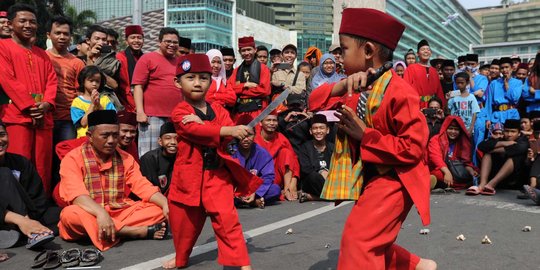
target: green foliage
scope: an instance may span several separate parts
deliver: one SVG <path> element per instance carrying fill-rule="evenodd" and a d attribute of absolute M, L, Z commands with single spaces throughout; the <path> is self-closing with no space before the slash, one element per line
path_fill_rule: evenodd
<path fill-rule="evenodd" d="M 67 0 L 0 0 L 0 10 L 8 11 L 9 7 L 16 3 L 26 3 L 35 7 L 37 11 L 38 28 L 37 33 L 36 45 L 45 49 L 47 26 L 49 21 L 53 16 L 62 15 L 69 17 L 73 22 L 74 35 L 73 40 L 77 40 L 82 36 L 84 36 L 84 32 L 88 26 L 96 23 L 97 17 L 94 11 L 88 10 L 84 10 L 78 13 L 76 9 L 73 6 L 69 5 Z"/>

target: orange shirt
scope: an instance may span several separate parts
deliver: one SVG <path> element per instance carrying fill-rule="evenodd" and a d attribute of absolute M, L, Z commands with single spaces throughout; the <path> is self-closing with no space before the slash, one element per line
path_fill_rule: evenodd
<path fill-rule="evenodd" d="M 53 113 L 53 120 L 66 120 L 71 121 L 70 108 L 73 100 L 78 94 L 77 90 L 79 86 L 77 79 L 80 72 L 85 66 L 84 62 L 72 54 L 69 53 L 64 56 L 55 54 L 48 49 L 47 53 L 51 61 L 57 75 L 58 83 L 56 98 L 56 109 Z"/>
<path fill-rule="evenodd" d="M 67 204 L 71 204 L 78 196 L 85 195 L 90 196 L 83 179 L 85 174 L 84 162 L 82 154 L 81 145 L 68 153 L 62 160 L 60 168 L 60 172 L 61 180 L 59 184 L 59 192 L 60 196 Z M 153 194 L 159 191 L 158 187 L 154 186 L 141 174 L 139 166 L 132 156 L 125 151 L 117 149 L 119 152 L 123 161 L 124 169 L 124 177 L 126 184 L 132 192 L 144 201 L 147 202 Z M 111 168 L 112 164 L 112 159 L 104 163 L 98 162 L 101 173 Z M 128 206 L 135 202 L 126 197 L 124 201 Z M 104 186 L 105 177 L 103 174 L 100 178 Z"/>

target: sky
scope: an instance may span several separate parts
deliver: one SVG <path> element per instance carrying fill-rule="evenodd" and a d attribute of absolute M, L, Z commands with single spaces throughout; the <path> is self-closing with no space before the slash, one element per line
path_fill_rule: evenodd
<path fill-rule="evenodd" d="M 499 0 L 458 0 L 466 9 L 477 8 L 482 7 L 499 5 L 501 1 Z"/>

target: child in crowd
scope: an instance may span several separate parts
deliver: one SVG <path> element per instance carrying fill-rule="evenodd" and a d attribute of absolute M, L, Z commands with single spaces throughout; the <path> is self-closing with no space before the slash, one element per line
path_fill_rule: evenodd
<path fill-rule="evenodd" d="M 94 111 L 101 110 L 116 110 L 109 97 L 100 95 L 100 93 L 105 84 L 106 77 L 97 66 L 91 65 L 82 69 L 78 77 L 79 91 L 81 94 L 73 100 L 71 107 L 71 116 L 73 123 L 76 127 L 77 131 L 77 138 L 86 136 L 88 125 L 88 115 Z"/>
<path fill-rule="evenodd" d="M 448 102 L 448 108 L 451 115 L 459 116 L 465 124 L 468 134 L 472 135 L 477 115 L 480 111 L 478 103 L 476 100 L 475 96 L 468 91 L 467 86 L 470 82 L 470 78 L 468 74 L 464 72 L 461 72 L 455 75 L 455 83 L 457 87 L 461 94 L 457 96 L 452 97 Z"/>
<path fill-rule="evenodd" d="M 249 195 L 256 191 L 263 181 L 247 171 L 225 151 L 229 139 L 233 137 L 242 140 L 253 132 L 246 126 L 234 126 L 227 110 L 217 103 L 210 104 L 205 101 L 205 97 L 212 81 L 212 70 L 206 54 L 190 54 L 180 58 L 174 85 L 182 91 L 184 101 L 178 104 L 172 112 L 172 121 L 178 135 L 178 151 L 174 166 L 172 180 L 169 192 L 170 222 L 176 253 L 176 258 L 167 262 L 163 266 L 167 268 L 186 267 L 192 250 L 208 216 L 211 220 L 218 244 L 218 262 L 223 265 L 239 267 L 243 270 L 251 269 L 248 253 L 240 222 L 233 201 L 235 190 L 243 195 Z"/>

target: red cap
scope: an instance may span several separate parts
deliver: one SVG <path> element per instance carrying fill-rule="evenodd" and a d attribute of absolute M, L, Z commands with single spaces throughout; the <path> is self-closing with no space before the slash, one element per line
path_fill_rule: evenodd
<path fill-rule="evenodd" d="M 0 18 L 7 18 L 8 17 L 8 13 L 5 11 L 0 11 Z"/>
<path fill-rule="evenodd" d="M 117 113 L 118 123 L 121 124 L 126 124 L 134 126 L 137 126 L 136 114 L 131 112 L 121 111 Z"/>
<path fill-rule="evenodd" d="M 518 69 L 524 69 L 529 70 L 529 67 L 527 63 L 520 63 L 517 67 L 516 71 Z"/>
<path fill-rule="evenodd" d="M 137 34 L 144 35 L 142 27 L 139 25 L 127 25 L 125 29 L 125 36 L 126 38 L 133 34 Z"/>
<path fill-rule="evenodd" d="M 255 48 L 256 47 L 255 42 L 253 37 L 249 36 L 247 37 L 242 37 L 238 39 L 238 45 L 239 49 L 246 47 L 251 47 Z"/>
<path fill-rule="evenodd" d="M 365 8 L 348 8 L 343 10 L 340 30 L 338 34 L 349 34 L 365 38 L 379 43 L 394 51 L 405 29 L 405 26 L 392 16 L 378 10 Z"/>
<path fill-rule="evenodd" d="M 176 70 L 176 76 L 180 76 L 187 73 L 212 73 L 212 69 L 208 60 L 208 56 L 206 54 L 197 53 L 185 55 L 179 58 L 178 63 L 179 63 Z"/>

